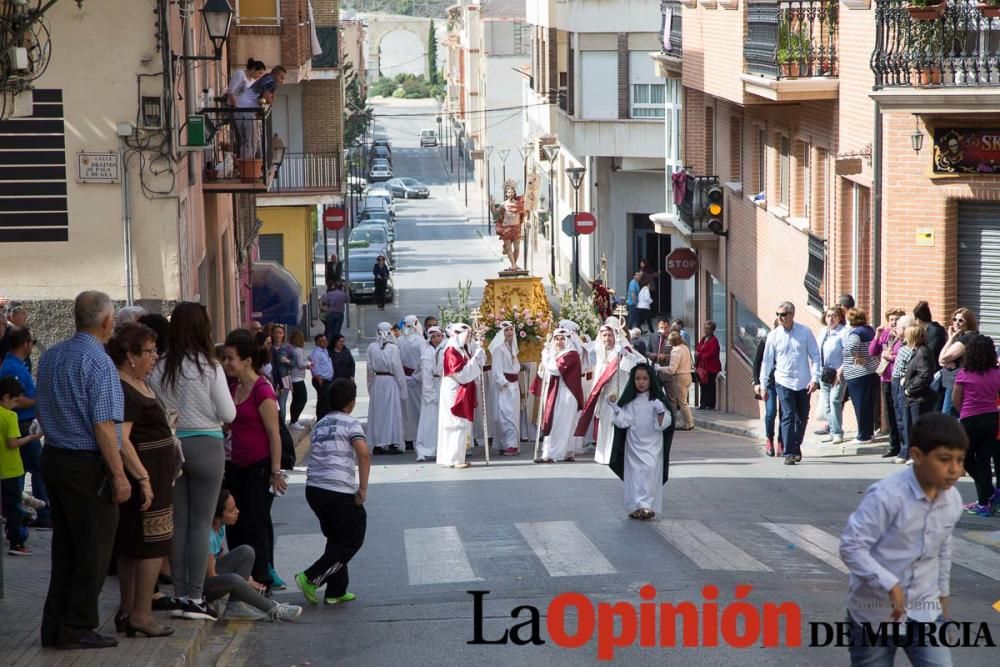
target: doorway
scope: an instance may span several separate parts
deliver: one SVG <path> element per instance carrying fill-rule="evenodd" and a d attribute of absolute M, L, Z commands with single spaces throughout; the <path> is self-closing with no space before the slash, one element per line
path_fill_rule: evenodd
<path fill-rule="evenodd" d="M 629 214 L 632 232 L 632 245 L 627 269 L 629 282 L 639 266 L 641 260 L 645 259 L 657 272 L 654 297 L 654 316 L 668 319 L 671 315 L 672 305 L 671 294 L 672 280 L 664 269 L 664 260 L 671 250 L 671 236 L 656 233 L 647 213 L 641 214 Z"/>

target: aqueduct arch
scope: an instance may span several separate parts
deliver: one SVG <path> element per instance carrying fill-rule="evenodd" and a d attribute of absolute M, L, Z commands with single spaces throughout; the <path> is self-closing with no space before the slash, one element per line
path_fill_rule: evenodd
<path fill-rule="evenodd" d="M 368 59 L 372 70 L 376 72 L 381 70 L 380 53 L 380 47 L 385 36 L 398 30 L 406 31 L 416 36 L 421 45 L 424 56 L 424 75 L 430 79 L 430 73 L 427 66 L 426 57 L 429 47 L 428 40 L 430 24 L 434 22 L 438 30 L 444 29 L 444 20 L 413 16 L 365 13 L 359 15 L 367 23 Z"/>

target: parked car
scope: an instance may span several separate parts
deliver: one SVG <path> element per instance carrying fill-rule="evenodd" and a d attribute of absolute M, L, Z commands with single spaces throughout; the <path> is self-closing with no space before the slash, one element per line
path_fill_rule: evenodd
<path fill-rule="evenodd" d="M 429 198 L 429 188 L 417 180 L 413 178 L 406 177 L 402 178 L 397 177 L 389 180 L 385 184 L 392 194 L 397 197 L 401 197 L 405 199 L 416 198 Z"/>
<path fill-rule="evenodd" d="M 391 226 L 395 226 L 395 219 L 389 210 L 386 209 L 380 200 L 376 200 L 360 210 L 358 218 L 359 222 L 370 219 L 381 219 Z"/>
<path fill-rule="evenodd" d="M 370 150 L 379 147 L 383 147 L 391 152 L 391 144 L 387 138 L 383 137 L 376 137 L 372 142 Z"/>
<path fill-rule="evenodd" d="M 438 136 L 436 130 L 432 129 L 424 129 L 420 131 L 419 139 L 420 141 L 420 147 L 434 147 L 438 146 Z"/>
<path fill-rule="evenodd" d="M 368 189 L 368 184 L 367 180 L 361 177 L 353 176 L 347 176 L 347 184 L 350 191 L 357 194 L 363 193 L 367 187 Z"/>
<path fill-rule="evenodd" d="M 369 228 L 370 227 L 384 230 L 389 240 L 390 248 L 394 250 L 395 232 L 390 221 L 383 217 L 371 217 L 360 220 L 355 227 L 355 229 Z"/>
<path fill-rule="evenodd" d="M 389 210 L 394 220 L 396 216 L 396 209 L 394 199 L 390 191 L 379 189 L 369 189 L 365 194 L 362 204 L 362 208 L 377 204 Z"/>
<path fill-rule="evenodd" d="M 349 269 L 347 275 L 347 279 L 351 301 L 357 303 L 364 301 L 370 301 L 374 299 L 374 276 L 372 270 L 378 256 L 382 253 L 368 249 L 348 249 L 349 260 Z M 394 289 L 392 277 L 390 274 L 386 291 L 386 302 L 391 302 L 394 297 Z M 387 255 L 387 264 L 392 270 L 392 264 Z"/>
<path fill-rule="evenodd" d="M 369 171 L 368 180 L 371 182 L 379 182 L 388 180 L 393 177 L 392 171 L 390 166 L 386 160 L 381 159 L 373 161 L 372 165 Z"/>
<path fill-rule="evenodd" d="M 348 238 L 348 245 L 349 249 L 368 249 L 385 254 L 389 262 L 392 263 L 393 257 L 393 249 L 388 234 L 384 229 L 374 226 L 357 226 L 351 232 Z"/>
<path fill-rule="evenodd" d="M 391 165 L 392 159 L 392 155 L 390 150 L 384 146 L 374 146 L 371 150 L 369 154 L 370 159 L 386 159 Z"/>

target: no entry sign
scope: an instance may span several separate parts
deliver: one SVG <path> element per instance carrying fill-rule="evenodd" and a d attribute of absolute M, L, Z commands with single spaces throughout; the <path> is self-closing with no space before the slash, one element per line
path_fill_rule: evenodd
<path fill-rule="evenodd" d="M 346 224 L 346 214 L 344 209 L 339 207 L 327 207 L 323 213 L 323 223 L 326 229 L 333 231 L 341 230 Z"/>
<path fill-rule="evenodd" d="M 672 251 L 666 258 L 666 269 L 670 276 L 679 280 L 687 280 L 694 276 L 698 266 L 697 255 L 690 248 L 679 248 Z"/>
<path fill-rule="evenodd" d="M 577 234 L 590 234 L 595 231 L 597 224 L 596 218 L 592 213 L 586 212 L 581 212 L 576 214 L 575 219 L 575 230 Z"/>

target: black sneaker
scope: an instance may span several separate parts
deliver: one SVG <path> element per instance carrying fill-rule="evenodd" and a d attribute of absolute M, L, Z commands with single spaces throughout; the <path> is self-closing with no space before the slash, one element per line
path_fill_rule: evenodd
<path fill-rule="evenodd" d="M 399 455 L 403 453 L 403 450 L 397 445 L 390 445 L 388 449 L 388 454 L 393 455 Z"/>
<path fill-rule="evenodd" d="M 167 595 L 163 595 L 152 600 L 152 610 L 157 611 L 171 611 L 179 609 L 183 611 L 182 601 Z"/>
<path fill-rule="evenodd" d="M 217 613 L 204 601 L 198 602 L 190 600 L 186 600 L 182 609 L 182 618 L 190 620 L 199 620 L 216 621 L 218 617 Z"/>
<path fill-rule="evenodd" d="M 414 445 L 413 441 L 406 441 L 405 444 L 405 451 L 414 451 Z"/>
<path fill-rule="evenodd" d="M 373 455 L 383 455 L 387 453 L 385 448 L 380 446 L 376 446 L 373 450 Z"/>

